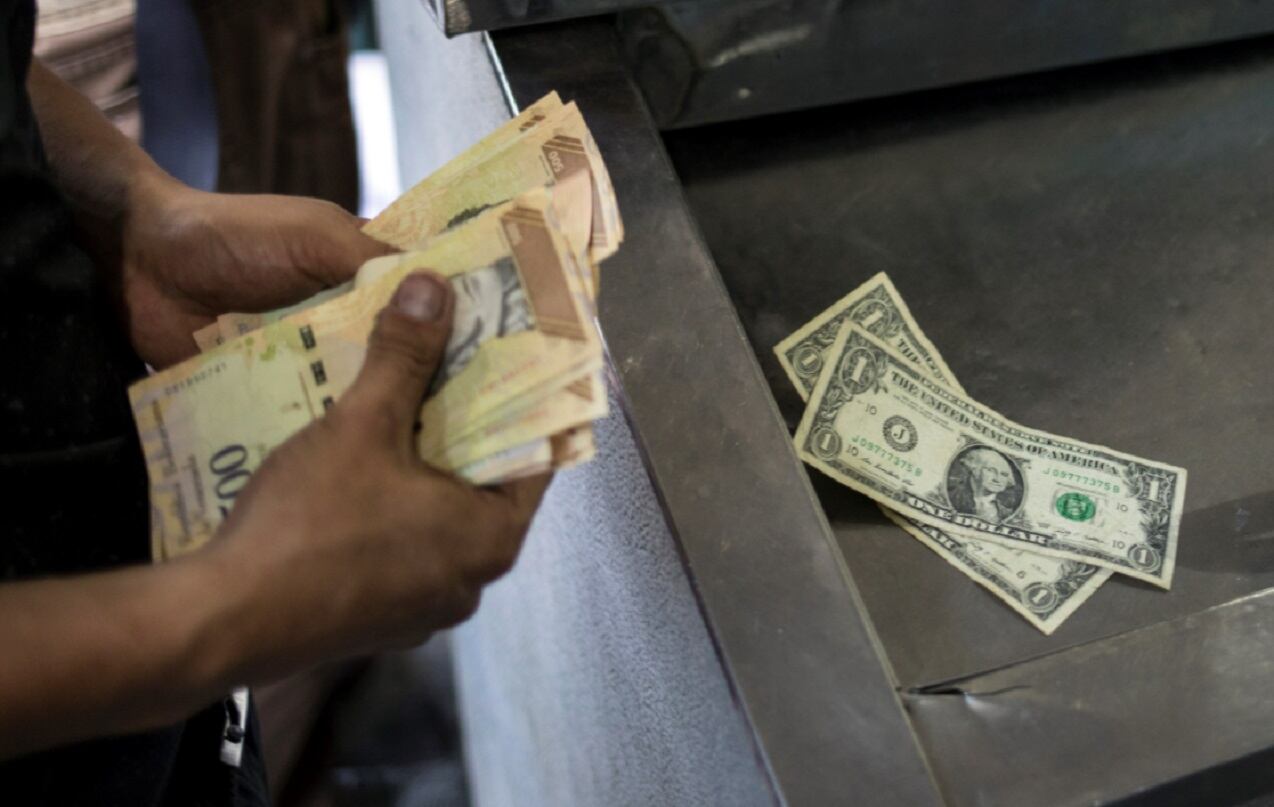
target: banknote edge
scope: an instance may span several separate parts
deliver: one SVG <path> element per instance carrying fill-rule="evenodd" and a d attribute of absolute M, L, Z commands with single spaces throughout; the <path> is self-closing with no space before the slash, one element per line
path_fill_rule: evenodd
<path fill-rule="evenodd" d="M 963 394 L 968 395 L 938 348 L 929 338 L 912 313 L 904 298 L 885 271 L 880 271 L 861 283 L 822 311 L 772 348 L 785 372 L 803 400 L 809 401 L 813 393 L 806 395 L 798 376 L 787 360 L 785 353 L 794 345 L 838 316 L 841 311 L 849 305 L 849 301 L 876 282 L 880 282 L 919 341 L 945 375 L 945 380 L 932 379 L 945 386 L 951 386 Z"/>
<path fill-rule="evenodd" d="M 1091 577 L 1058 609 L 1045 620 L 1018 601 L 1010 598 L 997 591 L 988 581 L 973 574 L 965 567 L 960 565 L 953 556 L 921 531 L 908 524 L 905 517 L 882 505 L 878 505 L 887 518 L 967 578 L 980 586 L 997 601 L 1004 604 L 1039 630 L 1045 635 L 1051 635 L 1115 573 L 1111 568 L 1097 566 L 1097 572 Z"/>

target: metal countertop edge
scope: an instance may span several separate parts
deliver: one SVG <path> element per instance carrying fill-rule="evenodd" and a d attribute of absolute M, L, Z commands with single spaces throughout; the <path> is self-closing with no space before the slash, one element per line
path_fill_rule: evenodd
<path fill-rule="evenodd" d="M 1274 754 L 1274 701 L 1266 696 L 1274 666 L 1274 589 L 1267 589 L 1202 611 L 1078 645 L 985 672 L 906 691 L 902 694 L 924 744 L 946 750 L 933 760 L 937 778 L 953 804 L 1006 803 L 1095 804 L 1129 800 L 1150 803 L 1231 803 L 1217 800 L 1240 789 L 1249 791 L 1245 799 L 1266 794 L 1274 777 L 1269 763 Z"/>
<path fill-rule="evenodd" d="M 777 409 L 640 94 L 622 65 L 612 24 L 603 18 L 489 34 L 493 61 L 518 109 L 552 89 L 580 103 L 609 167 L 626 225 L 626 245 L 604 267 L 599 313 L 619 393 L 730 684 L 750 723 L 780 802 L 793 805 L 844 803 L 941 804 L 934 777 L 904 709 L 891 670 Z"/>
<path fill-rule="evenodd" d="M 423 0 L 442 31 L 449 37 L 471 32 L 496 30 L 610 13 L 620 10 L 640 7 L 647 4 L 648 0 L 541 0 L 532 11 L 524 2 L 520 13 L 516 4 L 486 0 Z"/>

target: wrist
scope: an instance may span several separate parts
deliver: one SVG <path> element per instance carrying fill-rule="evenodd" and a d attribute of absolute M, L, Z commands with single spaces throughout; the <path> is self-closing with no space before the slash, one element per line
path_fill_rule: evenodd
<path fill-rule="evenodd" d="M 169 246 L 182 235 L 187 217 L 185 211 L 193 198 L 201 193 L 185 185 L 152 164 L 153 170 L 143 170 L 134 173 L 130 182 L 121 223 L 126 256 L 149 253 L 167 241 Z"/>
<path fill-rule="evenodd" d="M 123 274 L 123 288 L 127 303 L 135 287 L 150 288 L 158 282 L 162 286 L 162 273 L 175 269 L 169 256 L 188 255 L 187 244 L 198 239 L 192 234 L 202 226 L 201 218 L 191 212 L 197 209 L 196 199 L 203 194 L 185 185 L 156 167 L 154 171 L 137 172 L 131 179 L 121 217 L 116 224 L 121 259 L 119 267 Z"/>
<path fill-rule="evenodd" d="M 124 170 L 116 172 L 116 183 L 105 177 L 89 194 L 79 187 L 79 193 L 67 192 L 75 212 L 75 219 L 81 240 L 105 270 L 113 274 L 120 270 L 122 261 L 126 264 L 131 256 L 149 251 L 165 229 L 171 229 L 166 223 L 187 188 L 156 165 L 146 154 L 125 155 Z"/>
<path fill-rule="evenodd" d="M 145 165 L 140 165 L 132 172 L 126 199 L 124 214 L 126 220 L 140 222 L 165 220 L 180 205 L 186 195 L 198 193 L 164 171 L 147 156 L 142 155 Z"/>
<path fill-rule="evenodd" d="M 207 548 L 176 562 L 198 564 L 199 588 L 206 598 L 198 618 L 193 642 L 204 666 L 197 674 L 218 684 L 219 689 L 266 683 L 324 659 L 323 637 L 317 627 L 322 621 L 320 614 L 297 612 L 297 601 L 307 599 L 291 584 L 297 581 L 295 564 L 269 551 L 278 534 L 243 533 L 250 528 L 241 523 L 221 532 Z"/>
<path fill-rule="evenodd" d="M 256 597 L 252 569 L 235 554 L 215 545 L 206 550 L 173 562 L 174 571 L 182 576 L 189 610 L 185 644 L 189 672 L 196 687 L 215 694 L 249 682 L 258 663 L 259 648 L 248 630 L 256 614 L 268 607 Z"/>

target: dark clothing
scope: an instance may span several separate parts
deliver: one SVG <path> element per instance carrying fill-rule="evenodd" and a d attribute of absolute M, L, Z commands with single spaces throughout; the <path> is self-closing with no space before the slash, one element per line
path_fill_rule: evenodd
<path fill-rule="evenodd" d="M 76 246 L 69 209 L 51 180 L 25 87 L 32 43 L 34 8 L 32 0 L 0 0 L 0 492 L 0 581 L 102 569 L 149 560 L 149 533 L 145 470 L 126 399 L 126 383 L 144 372 L 113 315 L 109 293 L 87 255 Z M 183 724 L 134 736 L 96 740 L 0 763 L 0 790 L 6 803 L 28 805 L 245 805 L 266 803 L 261 763 L 249 747 L 242 769 L 232 769 L 218 760 L 225 713 L 220 703 Z"/>
<path fill-rule="evenodd" d="M 192 5 L 188 0 L 136 0 L 136 29 L 138 82 L 141 89 L 142 144 L 147 153 L 166 171 L 189 186 L 208 191 L 216 190 L 218 170 L 218 124 L 212 73 Z"/>
<path fill-rule="evenodd" d="M 339 0 L 137 0 L 137 49 L 145 148 L 163 168 L 194 188 L 236 193 L 275 193 L 319 197 L 357 213 L 359 192 L 356 143 L 347 76 L 348 51 L 344 3 Z"/>
<path fill-rule="evenodd" d="M 359 190 L 356 143 L 347 77 L 348 50 L 344 4 L 341 0 L 191 0 L 211 69 L 218 127 L 218 191 L 237 193 L 275 193 L 308 196 L 329 200 L 356 214 Z"/>

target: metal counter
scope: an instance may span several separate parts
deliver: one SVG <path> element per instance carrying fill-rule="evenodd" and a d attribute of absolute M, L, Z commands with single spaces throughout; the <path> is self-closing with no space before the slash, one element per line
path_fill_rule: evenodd
<path fill-rule="evenodd" d="M 1176 576 L 1169 594 L 1116 576 L 1051 637 L 1043 636 L 883 518 L 869 502 L 812 471 L 811 476 L 945 795 L 954 803 L 1085 803 L 1123 796 L 1268 749 L 1274 742 L 1269 698 L 1274 565 L 1274 471 L 1268 461 L 1274 423 L 1274 359 L 1266 326 L 1274 301 L 1274 41 L 1260 41 L 672 134 L 666 138 L 684 187 L 786 422 L 793 430 L 804 409 L 769 348 L 833 300 L 878 270 L 888 271 L 971 395 L 1026 424 L 1184 465 L 1190 473 Z M 1217 775 L 1214 804 L 1243 789 L 1233 770 Z M 1274 785 L 1269 768 L 1248 788 Z"/>
<path fill-rule="evenodd" d="M 980 0 L 967 4 L 944 0 L 532 0 L 423 0 L 446 35 L 493 30 L 615 12 L 626 59 L 660 128 L 691 126 L 889 95 L 1235 39 L 1274 31 L 1274 3 L 1267 0 L 1158 0 L 1152 4 L 1122 0 L 1069 0 L 1063 3 L 1034 0 Z"/>
<path fill-rule="evenodd" d="M 689 126 L 913 91 L 1232 39 L 1274 30 L 1274 3 L 1245 0 L 1158 0 L 1152 4 L 1117 0 L 1071 0 L 1061 3 L 1032 0 L 752 0 L 748 2 L 671 1 L 654 8 L 627 12 L 620 19 L 625 51 L 660 127 Z"/>
<path fill-rule="evenodd" d="M 1274 418 L 1273 357 L 1263 330 L 1274 298 L 1274 47 L 1268 40 L 659 135 L 626 67 L 612 22 L 600 19 L 453 40 L 463 72 L 438 51 L 414 52 L 410 25 L 385 44 L 411 119 L 421 131 L 445 119 L 456 139 L 511 111 L 492 107 L 498 94 L 521 106 L 552 88 L 581 104 L 612 173 L 630 238 L 605 270 L 599 311 L 618 394 L 726 679 L 750 730 L 774 799 L 785 804 L 1077 804 L 1117 802 L 1236 804 L 1274 790 L 1274 704 L 1264 693 L 1274 678 L 1274 473 L 1264 461 Z M 769 348 L 832 301 L 881 269 L 889 273 L 970 394 L 1024 423 L 1185 466 L 1191 473 L 1172 592 L 1114 578 L 1051 637 L 1044 636 L 882 517 L 865 499 L 800 466 L 789 437 L 802 409 Z M 442 75 L 431 85 L 418 77 L 431 65 Z"/>

